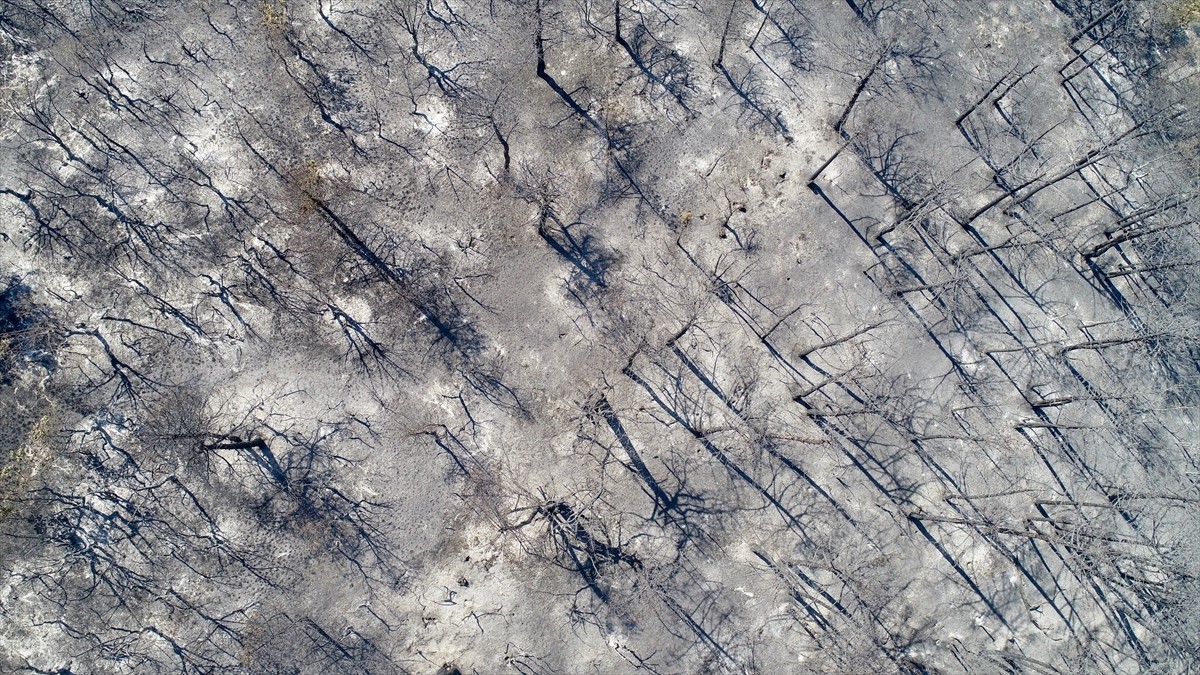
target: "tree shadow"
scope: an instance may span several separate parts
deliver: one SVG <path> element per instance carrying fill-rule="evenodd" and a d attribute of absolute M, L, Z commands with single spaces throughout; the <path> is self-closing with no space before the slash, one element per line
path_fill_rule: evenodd
<path fill-rule="evenodd" d="M 546 526 L 552 553 L 547 557 L 557 566 L 578 575 L 585 582 L 585 587 L 600 603 L 608 604 L 610 597 L 608 586 L 601 576 L 607 567 L 623 564 L 638 573 L 644 566 L 640 558 L 628 550 L 628 544 L 613 541 L 602 525 L 565 501 L 548 499 L 543 492 L 541 503 L 528 508 L 529 513 L 523 520 L 515 524 L 502 526 L 501 531 L 509 531 L 521 529 L 538 520 Z"/>
<path fill-rule="evenodd" d="M 34 302 L 32 290 L 21 277 L 11 276 L 0 291 L 0 385 L 10 385 L 21 362 L 36 365 L 53 372 L 56 363 L 51 348 L 48 312 Z"/>
<path fill-rule="evenodd" d="M 693 92 L 690 69 L 687 61 L 667 44 L 655 37 L 646 26 L 640 12 L 630 40 L 622 30 L 622 3 L 615 2 L 615 40 L 624 50 L 642 74 L 668 96 L 689 116 L 695 114 L 686 101 Z"/>
<path fill-rule="evenodd" d="M 595 409 L 602 416 L 630 460 L 626 467 L 642 481 L 643 488 L 655 503 L 651 518 L 676 529 L 679 535 L 675 543 L 677 558 L 689 544 L 698 541 L 711 543 L 712 539 L 704 530 L 701 520 L 718 513 L 718 510 L 706 505 L 706 498 L 700 494 L 688 491 L 686 476 L 682 477 L 668 465 L 667 470 L 675 480 L 677 487 L 673 489 L 656 478 L 642 458 L 606 397 L 601 397 Z"/>
<path fill-rule="evenodd" d="M 608 288 L 608 274 L 619 259 L 617 254 L 603 247 L 585 223 L 579 222 L 564 225 L 548 207 L 544 207 L 539 219 L 538 234 L 555 252 L 575 268 L 567 283 L 569 292 L 585 305 L 587 299 Z"/>

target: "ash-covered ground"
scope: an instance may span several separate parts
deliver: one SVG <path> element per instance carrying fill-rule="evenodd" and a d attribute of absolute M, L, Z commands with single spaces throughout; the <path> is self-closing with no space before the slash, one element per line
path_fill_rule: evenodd
<path fill-rule="evenodd" d="M 1198 455 L 1200 3 L 1193 0 L 1002 2 L 931 0 L 491 0 L 4 0 L 0 15 L 0 671 L 36 673 L 1190 673 L 1200 667 L 1200 459 Z"/>

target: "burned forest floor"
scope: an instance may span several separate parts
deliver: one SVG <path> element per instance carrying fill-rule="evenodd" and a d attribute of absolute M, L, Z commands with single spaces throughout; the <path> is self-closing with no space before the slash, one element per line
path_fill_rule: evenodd
<path fill-rule="evenodd" d="M 1191 673 L 1200 668 L 1200 226 L 1200 4 L 1194 0 L 979 0 L 612 0 L 5 0 L 0 12 L 0 671 L 26 673 Z"/>

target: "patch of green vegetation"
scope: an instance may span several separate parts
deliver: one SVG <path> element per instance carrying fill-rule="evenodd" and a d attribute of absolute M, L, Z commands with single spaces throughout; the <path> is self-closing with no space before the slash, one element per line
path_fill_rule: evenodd
<path fill-rule="evenodd" d="M 284 31 L 288 25 L 288 13 L 286 4 L 286 0 L 267 0 L 261 3 L 261 25 L 274 33 L 278 33 Z"/>
<path fill-rule="evenodd" d="M 319 166 L 315 160 L 309 159 L 297 170 L 295 178 L 296 186 L 301 198 L 301 210 L 306 213 L 314 210 L 321 197 L 324 187 L 324 183 L 320 174 Z"/>
<path fill-rule="evenodd" d="M 1170 9 L 1171 19 L 1181 25 L 1195 25 L 1200 24 L 1200 0 L 1177 0 L 1172 5 Z"/>
<path fill-rule="evenodd" d="M 49 462 L 51 455 L 50 447 L 54 434 L 53 414 L 46 413 L 32 427 L 23 444 L 9 451 L 0 468 L 0 522 L 9 517 L 16 509 L 20 499 L 32 486 L 38 474 Z"/>

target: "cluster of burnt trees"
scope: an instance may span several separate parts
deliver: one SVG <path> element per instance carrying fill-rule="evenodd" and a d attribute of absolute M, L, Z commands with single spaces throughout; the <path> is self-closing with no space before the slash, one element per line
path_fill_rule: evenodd
<path fill-rule="evenodd" d="M 40 672 L 388 672 L 442 668 L 414 646 L 438 627 L 382 608 L 420 574 L 401 553 L 402 520 L 381 476 L 399 447 L 424 443 L 445 456 L 450 493 L 505 543 L 561 571 L 553 591 L 581 634 L 631 669 L 777 670 L 807 659 L 814 669 L 1125 672 L 1195 665 L 1197 499 L 1193 433 L 1200 324 L 1196 291 L 1198 167 L 1194 38 L 1171 2 L 1059 2 L 1053 15 L 1069 28 L 1053 58 L 1024 54 L 1018 35 L 954 54 L 981 9 L 928 0 L 832 3 L 817 9 L 798 2 L 455 3 L 446 1 L 185 3 L 13 0 L 0 17 L 5 110 L 0 189 L 5 218 L 0 366 L 13 432 L 5 436 L 0 512 L 5 667 Z M 561 266 L 558 289 L 575 336 L 598 356 L 568 414 L 552 413 L 504 359 L 500 336 L 527 322 L 504 307 L 497 276 L 532 249 Z M 814 291 L 791 283 L 782 239 L 843 239 L 822 229 L 850 234 L 866 264 Z M 474 612 L 480 643 L 504 652 L 490 663 L 529 673 L 564 667 L 492 638 Z M 426 423 L 400 392 L 435 382 L 440 420 Z M 767 191 L 821 225 L 773 222 Z M 557 459 L 499 450 L 555 435 Z M 799 144 L 822 156 L 788 160 Z"/>
<path fill-rule="evenodd" d="M 33 672 L 87 672 L 114 667 L 128 672 L 395 672 L 395 645 L 376 644 L 396 626 L 367 607 L 345 607 L 360 623 L 308 608 L 293 594 L 331 580 L 368 589 L 402 589 L 409 569 L 397 554 L 388 501 L 360 488 L 363 458 L 379 448 L 375 424 L 300 384 L 269 386 L 254 377 L 231 387 L 227 374 L 264 361 L 279 369 L 278 350 L 295 351 L 377 379 L 409 376 L 423 354 L 463 373 L 463 380 L 488 397 L 505 397 L 503 386 L 479 357 L 480 342 L 463 310 L 472 273 L 387 219 L 407 212 L 422 195 L 453 189 L 453 169 L 398 169 L 397 150 L 420 161 L 417 134 L 388 129 L 395 119 L 369 118 L 342 83 L 351 75 L 283 18 L 284 4 L 239 3 L 170 7 L 155 3 L 91 3 L 86 6 L 32 2 L 5 6 L 5 244 L 34 257 L 3 291 L 5 405 L 20 410 L 20 433 L 6 439 L 4 513 L 5 668 Z M 372 38 L 336 31 L 355 50 Z M 328 159 L 343 156 L 357 163 L 331 169 Z M 414 32 L 411 68 L 423 62 Z M 327 132 L 342 135 L 327 145 L 312 142 Z M 397 169 L 412 183 L 407 192 L 396 184 Z M 361 299 L 389 310 L 371 316 Z M 389 24 L 405 24 L 399 7 Z M 373 132 L 369 149 L 357 138 Z"/>
<path fill-rule="evenodd" d="M 980 88 L 952 122 L 968 147 L 954 160 L 961 170 L 982 162 L 989 184 L 972 184 L 929 168 L 931 159 L 910 135 L 855 123 L 854 97 L 834 126 L 847 144 L 812 176 L 810 184 L 879 257 L 866 276 L 914 316 L 950 364 L 964 399 L 944 417 L 896 419 L 896 407 L 854 410 L 884 417 L 908 441 L 945 496 L 941 503 L 900 499 L 906 517 L 943 555 L 1002 625 L 1010 618 L 943 541 L 966 534 L 994 550 L 1037 589 L 1036 609 L 1056 614 L 1037 626 L 1059 625 L 1075 656 L 1050 663 L 1011 662 L 1012 668 L 1183 668 L 1197 659 L 1193 643 L 1180 637 L 1190 626 L 1196 583 L 1190 540 L 1195 531 L 1195 463 L 1186 447 L 1196 402 L 1197 298 L 1187 276 L 1196 250 L 1196 219 L 1194 73 L 1181 75 L 1161 42 L 1172 29 L 1153 7 L 1119 3 L 1083 3 L 1062 9 L 1078 28 L 1067 43 L 1073 54 L 1062 63 L 1017 63 Z M 878 193 L 893 204 L 889 219 L 863 218 L 860 204 L 832 197 L 824 173 L 833 165 L 860 177 L 862 194 Z M 966 441 L 995 469 L 985 482 L 946 471 L 943 458 Z M 1036 465 L 1012 468 L 1010 438 L 1035 452 Z M 1072 104 L 1070 110 L 1044 113 L 1057 90 Z M 1064 155 L 1063 126 L 1079 128 Z M 1099 624 L 1080 620 L 1093 607 L 1106 619 Z M 998 400 L 1016 394 L 1023 403 L 1016 410 Z"/>

